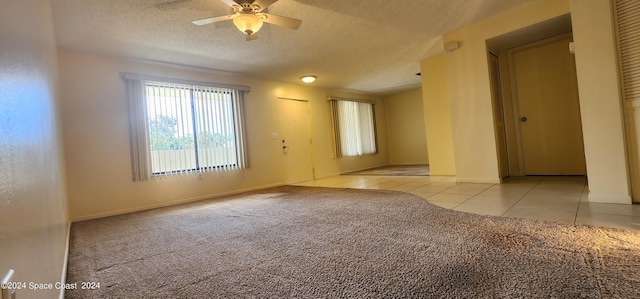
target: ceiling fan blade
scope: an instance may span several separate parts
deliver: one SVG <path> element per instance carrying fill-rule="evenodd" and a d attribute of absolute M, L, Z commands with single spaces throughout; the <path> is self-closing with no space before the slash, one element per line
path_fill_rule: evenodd
<path fill-rule="evenodd" d="M 260 7 L 260 10 L 255 12 L 259 12 L 262 11 L 269 6 L 278 1 L 279 0 L 255 0 L 254 2 L 253 0 L 252 6 L 257 5 Z"/>
<path fill-rule="evenodd" d="M 225 15 L 227 16 L 222 16 L 209 18 L 198 20 L 192 21 L 193 24 L 200 26 L 209 24 L 213 23 L 227 20 L 231 20 L 234 16 L 235 15 Z"/>
<path fill-rule="evenodd" d="M 264 22 L 281 26 L 296 30 L 298 29 L 302 22 L 302 21 L 297 19 L 264 13 L 260 14 L 265 16 Z"/>

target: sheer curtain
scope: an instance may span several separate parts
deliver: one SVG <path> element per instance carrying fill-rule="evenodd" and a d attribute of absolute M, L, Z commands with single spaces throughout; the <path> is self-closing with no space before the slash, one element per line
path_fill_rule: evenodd
<path fill-rule="evenodd" d="M 127 87 L 129 111 L 132 170 L 133 181 L 142 181 L 176 175 L 198 172 L 223 171 L 248 167 L 246 149 L 244 115 L 244 94 L 249 91 L 249 87 L 160 78 L 127 73 L 122 75 Z"/>
<path fill-rule="evenodd" d="M 377 153 L 376 138 L 375 122 L 374 111 L 374 105 L 367 103 L 357 103 L 358 111 L 360 146 L 363 154 L 372 154 Z"/>
<path fill-rule="evenodd" d="M 375 121 L 375 111 L 374 102 L 353 100 L 330 97 L 329 100 L 331 107 L 334 136 L 335 151 L 337 157 L 358 156 L 377 153 L 377 145 Z"/>

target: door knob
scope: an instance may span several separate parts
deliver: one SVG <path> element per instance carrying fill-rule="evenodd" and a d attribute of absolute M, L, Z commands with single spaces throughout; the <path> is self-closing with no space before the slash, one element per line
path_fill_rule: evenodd
<path fill-rule="evenodd" d="M 526 122 L 527 121 L 527 117 L 521 117 L 520 120 L 522 122 Z"/>

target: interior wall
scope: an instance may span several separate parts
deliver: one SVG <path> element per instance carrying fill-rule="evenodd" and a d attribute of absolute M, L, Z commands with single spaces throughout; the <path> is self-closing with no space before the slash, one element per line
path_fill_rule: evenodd
<path fill-rule="evenodd" d="M 589 201 L 596 202 L 619 203 L 629 204 L 631 201 L 625 145 L 623 113 L 617 55 L 612 4 L 610 0 L 594 1 L 571 0 L 572 25 L 574 38 L 576 65 L 578 77 L 578 86 L 580 101 L 589 189 Z"/>
<path fill-rule="evenodd" d="M 451 107 L 451 114 L 457 180 L 461 182 L 479 182 L 496 183 L 500 182 L 494 132 L 487 52 L 486 40 L 549 19 L 569 13 L 569 0 L 539 0 L 521 6 L 496 16 L 448 33 L 444 37 L 444 44 L 455 41 L 460 42 L 460 48 L 446 54 L 447 70 L 447 81 Z"/>
<path fill-rule="evenodd" d="M 455 163 L 450 106 L 446 72 L 447 74 L 446 58 L 444 52 L 421 61 L 421 76 L 425 130 L 428 142 L 427 144 L 429 155 L 430 175 L 439 175 L 450 176 L 456 174 L 456 167 Z"/>
<path fill-rule="evenodd" d="M 16 270 L 11 281 L 20 282 L 56 283 L 64 279 L 68 224 L 66 213 L 65 191 L 60 136 L 56 106 L 56 51 L 50 3 L 46 1 L 32 0 L 0 1 L 0 99 L 0 168 L 0 279 L 11 269 Z M 62 290 L 32 290 L 28 287 L 16 292 L 17 298 L 55 298 L 60 296 Z"/>
<path fill-rule="evenodd" d="M 421 88 L 415 89 L 384 97 L 387 126 L 387 131 L 389 151 L 389 164 L 398 165 L 429 164 L 425 126 L 425 119 L 423 111 L 422 94 Z"/>
<path fill-rule="evenodd" d="M 388 160 L 386 120 L 384 116 L 377 119 L 379 154 L 335 159 L 329 107 L 327 96 L 361 99 L 371 99 L 376 101 L 376 115 L 385 116 L 385 103 L 380 99 L 358 94 L 352 94 L 296 85 L 266 81 L 227 74 L 100 56 L 61 51 L 59 55 L 61 96 L 70 212 L 72 220 L 88 219 L 200 199 L 209 198 L 226 194 L 284 184 L 285 178 L 281 140 L 271 138 L 273 133 L 278 133 L 279 126 L 278 97 L 308 100 L 310 109 L 313 162 L 317 179 L 346 172 L 386 165 Z M 174 78 L 251 86 L 251 90 L 245 98 L 249 165 L 249 169 L 205 174 L 200 181 L 197 175 L 173 177 L 145 182 L 131 182 L 131 175 L 127 105 L 125 86 L 119 72 L 127 72 Z"/>

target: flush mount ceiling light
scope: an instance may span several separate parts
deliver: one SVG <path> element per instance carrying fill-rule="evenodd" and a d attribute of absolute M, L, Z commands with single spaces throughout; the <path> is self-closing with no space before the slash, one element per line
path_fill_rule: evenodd
<path fill-rule="evenodd" d="M 307 75 L 309 76 L 305 76 L 301 77 L 301 80 L 306 83 L 310 83 L 314 82 L 317 78 L 316 76 Z"/>

